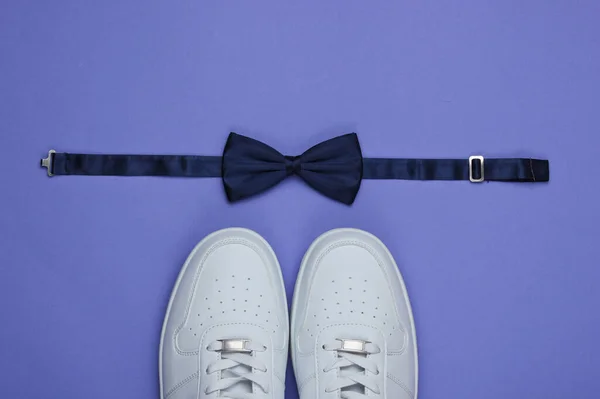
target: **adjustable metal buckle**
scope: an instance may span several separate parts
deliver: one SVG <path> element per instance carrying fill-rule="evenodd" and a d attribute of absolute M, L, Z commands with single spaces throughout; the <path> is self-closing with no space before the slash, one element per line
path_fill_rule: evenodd
<path fill-rule="evenodd" d="M 41 159 L 41 164 L 40 162 L 41 167 L 43 167 L 47 168 L 47 172 L 48 176 L 54 176 L 53 169 L 53 158 L 56 151 L 51 149 L 48 153 L 48 157 L 43 159 Z"/>
<path fill-rule="evenodd" d="M 476 155 L 478 156 L 470 156 L 468 160 L 469 176 L 469 178 L 470 182 L 475 183 L 479 183 L 483 182 L 485 178 L 484 171 L 484 157 L 480 155 Z M 473 176 L 473 161 L 476 161 L 474 160 L 479 160 L 481 164 L 481 177 L 477 179 L 476 180 Z"/>
<path fill-rule="evenodd" d="M 339 351 L 355 353 L 367 354 L 366 345 L 370 342 L 361 340 L 342 339 L 338 339 L 341 343 L 341 348 L 337 350 Z"/>
<path fill-rule="evenodd" d="M 241 339 L 228 339 L 224 340 L 220 340 L 222 347 L 216 351 L 235 352 L 240 352 L 249 353 L 253 351 L 247 347 L 250 340 Z"/>

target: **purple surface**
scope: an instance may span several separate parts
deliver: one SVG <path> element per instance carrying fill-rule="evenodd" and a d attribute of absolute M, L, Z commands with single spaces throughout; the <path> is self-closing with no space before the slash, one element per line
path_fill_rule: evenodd
<path fill-rule="evenodd" d="M 415 312 L 420 352 L 420 398 L 598 398 L 600 383 L 599 196 L 598 176 L 600 65 L 600 7 L 597 1 L 395 2 L 335 1 L 317 2 L 83 1 L 39 2 L 13 0 L 0 3 L 0 126 L 1 160 L 0 267 L 0 396 L 8 398 L 158 398 L 157 365 L 160 329 L 173 282 L 190 249 L 208 233 L 231 225 L 255 229 L 273 245 L 282 266 L 290 299 L 301 257 L 313 239 L 328 229 L 344 226 L 363 228 L 379 236 L 394 254 L 407 283 Z M 462 157 L 478 153 L 490 156 L 533 156 L 551 159 L 551 182 L 547 185 L 447 182 L 365 181 L 354 206 L 348 207 L 329 201 L 297 181 L 287 181 L 267 194 L 233 206 L 226 203 L 219 179 L 46 177 L 37 162 L 50 147 L 62 151 L 219 154 L 231 129 L 266 141 L 285 153 L 296 154 L 320 140 L 345 132 L 358 131 L 365 156 Z M 290 366 L 286 399 L 298 398 Z"/>

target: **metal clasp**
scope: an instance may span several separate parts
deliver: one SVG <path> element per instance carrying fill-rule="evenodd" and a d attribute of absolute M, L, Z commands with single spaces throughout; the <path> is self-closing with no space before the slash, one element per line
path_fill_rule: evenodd
<path fill-rule="evenodd" d="M 41 167 L 43 167 L 47 168 L 47 172 L 48 176 L 54 176 L 53 169 L 54 153 L 55 155 L 56 151 L 51 149 L 52 150 L 49 150 L 47 158 L 43 158 L 40 163 Z"/>
<path fill-rule="evenodd" d="M 483 182 L 485 178 L 484 171 L 484 157 L 480 155 L 476 155 L 478 156 L 470 156 L 468 160 L 469 176 L 469 178 L 470 182 L 475 183 L 479 183 Z M 473 170 L 473 162 L 476 160 L 480 161 L 481 165 L 481 174 L 480 178 L 474 178 L 473 175 L 474 175 Z"/>
<path fill-rule="evenodd" d="M 232 352 L 241 352 L 248 353 L 253 351 L 248 347 L 250 340 L 240 339 L 227 339 L 225 340 L 220 340 L 222 345 L 220 349 L 217 349 L 217 351 Z"/>
<path fill-rule="evenodd" d="M 367 354 L 366 347 L 369 342 L 368 341 L 348 339 L 338 339 L 341 343 L 341 348 L 337 351 L 349 352 L 354 353 Z"/>

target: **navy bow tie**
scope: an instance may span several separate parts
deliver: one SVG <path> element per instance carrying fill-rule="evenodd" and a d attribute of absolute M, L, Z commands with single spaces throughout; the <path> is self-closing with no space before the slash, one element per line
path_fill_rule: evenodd
<path fill-rule="evenodd" d="M 225 146 L 222 162 L 222 178 L 228 199 L 233 202 L 258 194 L 276 185 L 288 176 L 297 175 L 313 188 L 324 195 L 345 204 L 352 204 L 360 187 L 363 171 L 363 158 L 356 133 L 347 134 L 330 139 L 311 147 L 299 156 L 285 156 L 275 149 L 257 140 L 231 132 Z"/>
<path fill-rule="evenodd" d="M 171 155 L 128 155 L 57 153 L 53 149 L 40 164 L 48 169 L 48 175 L 168 176 L 177 177 L 221 177 L 228 200 L 233 202 L 259 194 L 276 185 L 288 176 L 296 175 L 317 191 L 330 198 L 345 204 L 353 204 L 363 179 L 430 180 L 468 180 L 475 184 L 485 181 L 527 182 L 547 182 L 549 178 L 549 165 L 547 160 L 527 158 L 485 158 L 481 156 L 472 156 L 466 159 L 363 158 L 357 135 L 353 133 L 342 135 L 317 144 L 298 156 L 285 156 L 273 148 L 257 140 L 230 132 L 222 156 Z"/>

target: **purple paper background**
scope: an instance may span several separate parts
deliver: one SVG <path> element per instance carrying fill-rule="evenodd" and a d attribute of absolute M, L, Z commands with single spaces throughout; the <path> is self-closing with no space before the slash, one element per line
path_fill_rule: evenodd
<path fill-rule="evenodd" d="M 412 297 L 420 348 L 420 398 L 503 399 L 510 397 L 550 399 L 597 399 L 600 388 L 599 189 L 600 3 L 596 1 L 304 1 L 29 1 L 7 0 L 0 2 L 0 206 L 0 397 L 37 399 L 158 398 L 157 363 L 160 330 L 170 291 L 187 253 L 205 234 L 231 225 L 255 229 L 273 245 L 282 266 L 290 299 L 302 255 L 313 239 L 330 228 L 346 226 L 363 228 L 379 236 L 395 255 Z M 450 182 L 365 181 L 354 206 L 347 207 L 324 198 L 293 178 L 263 196 L 229 206 L 218 179 L 47 177 L 37 162 L 48 150 L 94 152 L 219 154 L 230 130 L 263 139 L 285 153 L 296 154 L 319 141 L 341 133 L 358 131 L 365 156 L 411 157 L 530 156 L 551 159 L 551 183 L 532 185 Z M 286 399 L 298 398 L 290 366 Z"/>

